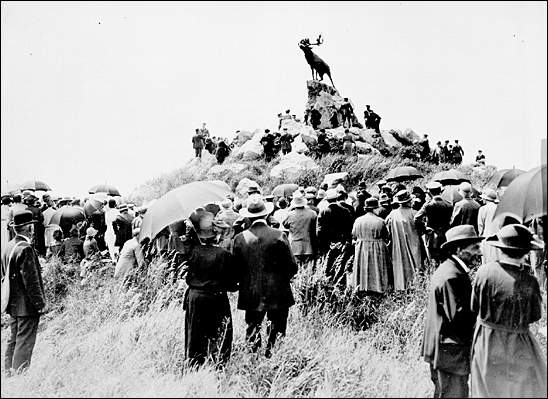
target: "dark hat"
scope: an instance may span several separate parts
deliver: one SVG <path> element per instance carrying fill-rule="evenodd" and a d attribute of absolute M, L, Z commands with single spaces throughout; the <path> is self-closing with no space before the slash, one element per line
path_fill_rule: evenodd
<path fill-rule="evenodd" d="M 446 249 L 454 246 L 457 244 L 466 244 L 468 245 L 473 243 L 482 241 L 484 238 L 477 235 L 475 228 L 471 225 L 466 224 L 462 225 L 456 226 L 448 230 L 445 235 L 446 237 L 446 242 L 441 245 L 440 249 Z"/>
<path fill-rule="evenodd" d="M 379 207 L 379 202 L 377 198 L 372 197 L 367 199 L 366 198 L 364 210 L 371 210 L 375 209 Z"/>
<path fill-rule="evenodd" d="M 359 182 L 358 187 L 365 189 L 366 189 L 367 186 L 365 180 L 364 182 L 363 180 Z"/>
<path fill-rule="evenodd" d="M 533 233 L 522 224 L 510 224 L 505 226 L 504 226 L 494 235 L 487 238 L 486 243 L 499 248 L 526 250 L 543 250 L 543 243 L 533 237 Z"/>
<path fill-rule="evenodd" d="M 260 193 L 259 187 L 254 185 L 253 185 L 249 187 L 248 188 L 248 195 L 256 193 Z"/>
<path fill-rule="evenodd" d="M 385 193 L 381 193 L 379 197 L 379 203 L 381 204 L 385 203 L 389 203 L 390 201 L 390 197 Z"/>
<path fill-rule="evenodd" d="M 125 204 L 122 204 L 118 206 L 118 210 L 121 212 L 129 210 L 128 209 L 128 205 L 124 203 Z"/>
<path fill-rule="evenodd" d="M 396 193 L 393 200 L 393 203 L 403 204 L 404 203 L 410 202 L 412 199 L 411 195 L 410 194 L 407 190 L 401 190 Z"/>
<path fill-rule="evenodd" d="M 25 210 L 19 210 L 21 211 L 16 211 L 13 215 L 13 220 L 14 221 L 10 222 L 10 226 L 15 227 L 20 227 L 29 224 L 37 223 L 36 222 L 33 218 L 33 214 L 31 211 Z"/>

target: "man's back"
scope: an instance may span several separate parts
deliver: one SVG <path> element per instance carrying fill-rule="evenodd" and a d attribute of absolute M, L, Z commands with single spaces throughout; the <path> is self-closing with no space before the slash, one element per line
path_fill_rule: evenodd
<path fill-rule="evenodd" d="M 238 309 L 259 311 L 286 308 L 294 304 L 293 296 L 291 291 L 290 280 L 297 272 L 297 266 L 286 236 L 280 231 L 267 226 L 265 221 L 260 220 L 253 223 L 249 229 L 242 232 L 235 236 L 233 249 L 234 261 L 238 270 L 239 290 Z"/>
<path fill-rule="evenodd" d="M 449 227 L 451 219 L 453 208 L 452 204 L 445 200 L 440 196 L 434 196 L 431 200 L 426 203 L 416 216 L 417 219 L 426 218 L 426 226 L 431 228 L 436 231 L 445 232 Z"/>
<path fill-rule="evenodd" d="M 453 212 L 450 225 L 452 227 L 460 225 L 468 224 L 473 225 L 477 233 L 478 230 L 478 214 L 480 206 L 476 201 L 470 198 L 465 198 L 457 202 L 454 206 Z"/>
<path fill-rule="evenodd" d="M 329 203 L 326 209 L 320 210 L 317 223 L 318 238 L 328 242 L 342 241 L 350 238 L 353 222 L 353 217 L 349 210 L 345 208 L 338 203 Z"/>

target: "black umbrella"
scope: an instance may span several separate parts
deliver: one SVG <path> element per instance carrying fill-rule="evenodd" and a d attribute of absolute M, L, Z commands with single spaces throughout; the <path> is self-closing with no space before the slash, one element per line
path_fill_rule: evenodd
<path fill-rule="evenodd" d="M 464 182 L 470 182 L 470 178 L 461 172 L 454 169 L 445 171 L 439 172 L 434 175 L 433 180 L 441 183 L 444 185 L 455 185 Z"/>
<path fill-rule="evenodd" d="M 385 178 L 386 181 L 395 181 L 399 182 L 409 180 L 415 180 L 424 176 L 414 167 L 410 166 L 404 166 L 402 167 L 397 167 L 389 171 Z"/>
<path fill-rule="evenodd" d="M 73 206 L 63 206 L 56 211 L 52 216 L 50 220 L 50 224 L 55 224 L 60 226 L 62 230 L 65 237 L 68 235 L 72 226 L 73 225 L 86 219 L 84 211 L 82 208 Z"/>
<path fill-rule="evenodd" d="M 92 194 L 99 193 L 105 193 L 111 196 L 120 196 L 120 194 L 117 188 L 111 185 L 107 184 L 101 184 L 91 187 L 88 191 L 88 193 Z"/>

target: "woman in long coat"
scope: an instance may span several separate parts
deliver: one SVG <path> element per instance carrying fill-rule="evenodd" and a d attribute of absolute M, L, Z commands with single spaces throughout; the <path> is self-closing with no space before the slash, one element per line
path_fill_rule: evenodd
<path fill-rule="evenodd" d="M 216 364 L 222 364 L 230 358 L 233 335 L 232 320 L 227 291 L 237 291 L 236 274 L 230 252 L 215 245 L 217 238 L 213 225 L 214 215 L 209 212 L 202 212 L 196 219 L 195 228 L 201 244 L 193 246 L 188 262 L 188 273 L 186 279 L 188 286 L 184 301 L 185 317 L 185 350 L 187 359 L 191 365 L 201 365 L 210 357 Z"/>
<path fill-rule="evenodd" d="M 365 202 L 365 215 L 358 217 L 354 223 L 352 231 L 352 236 L 356 241 L 352 277 L 352 286 L 359 291 L 369 291 L 379 293 L 383 293 L 387 290 L 389 283 L 389 278 L 390 258 L 387 245 L 389 235 L 383 219 L 377 216 L 374 211 L 378 206 L 378 200 L 375 198 L 368 198 Z"/>
<path fill-rule="evenodd" d="M 534 241 L 532 234 L 525 226 L 518 224 L 510 224 L 500 229 L 497 234 L 488 238 L 485 242 L 499 249 L 498 260 L 481 266 L 478 271 L 473 287 L 471 306 L 473 311 L 478 313 L 472 347 L 471 376 L 471 397 L 546 397 L 547 389 L 547 374 L 546 361 L 537 342 L 529 330 L 529 325 L 541 318 L 542 301 L 538 282 L 523 263 L 528 251 L 542 248 L 541 243 Z"/>
<path fill-rule="evenodd" d="M 410 203 L 412 199 L 407 190 L 401 190 L 395 195 L 393 203 L 400 204 L 398 208 L 391 211 L 385 221 L 387 227 L 390 235 L 391 251 L 391 255 L 395 290 L 405 290 L 413 280 L 415 274 L 421 267 L 422 262 L 420 237 L 415 224 L 414 217 L 417 212 L 411 209 Z"/>

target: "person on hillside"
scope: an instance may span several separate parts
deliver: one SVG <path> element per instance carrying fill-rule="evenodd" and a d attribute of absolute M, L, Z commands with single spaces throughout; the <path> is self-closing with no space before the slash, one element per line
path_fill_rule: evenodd
<path fill-rule="evenodd" d="M 437 164 L 438 164 L 443 161 L 441 160 L 444 158 L 443 155 L 443 148 L 441 145 L 441 141 L 436 142 L 436 146 L 432 152 L 432 157 L 431 159 L 432 163 Z"/>
<path fill-rule="evenodd" d="M 187 263 L 188 269 L 186 280 L 188 287 L 184 300 L 185 318 L 185 354 L 190 366 L 202 365 L 207 359 L 211 359 L 215 365 L 223 366 L 230 357 L 233 337 L 232 318 L 227 291 L 237 291 L 237 276 L 236 265 L 230 252 L 217 246 L 217 235 L 214 230 L 214 217 L 212 213 L 206 211 L 194 218 L 194 228 L 199 239 L 199 244 L 192 247 Z"/>
<path fill-rule="evenodd" d="M 97 242 L 95 238 L 98 232 L 99 231 L 92 227 L 88 227 L 86 230 L 86 235 L 85 239 L 83 243 L 83 252 L 84 258 L 89 259 L 94 255 L 100 252 Z"/>
<path fill-rule="evenodd" d="M 478 150 L 478 153 L 475 159 L 476 165 L 477 166 L 485 166 L 485 156 L 482 151 L 483 150 Z"/>
<path fill-rule="evenodd" d="M 446 260 L 436 269 L 431 278 L 421 351 L 425 361 L 430 364 L 431 379 L 434 384 L 434 398 L 458 397 L 465 398 L 469 397 L 468 380 L 470 372 L 470 352 L 476 315 L 471 309 L 470 301 L 472 290 L 469 272 L 480 254 L 479 242 L 484 238 L 478 237 L 472 225 L 461 225 L 447 230 L 446 239 L 442 247 L 447 256 Z"/>
<path fill-rule="evenodd" d="M 427 134 L 424 134 L 422 139 L 419 143 L 422 149 L 421 150 L 420 157 L 421 161 L 426 161 L 430 159 L 430 147 L 429 143 L 428 136 Z"/>
<path fill-rule="evenodd" d="M 201 135 L 204 139 L 204 140 L 209 137 L 210 137 L 210 133 L 206 126 L 206 124 L 204 121 L 202 124 L 202 128 L 199 129 L 200 136 Z"/>
<path fill-rule="evenodd" d="M 282 154 L 285 155 L 291 152 L 292 148 L 292 144 L 291 144 L 294 140 L 293 136 L 288 132 L 287 128 L 283 128 L 283 133 L 280 138 L 280 142 Z"/>
<path fill-rule="evenodd" d="M 108 202 L 107 207 L 105 211 L 105 225 L 106 223 L 105 240 L 106 244 L 112 261 L 116 262 L 116 258 L 119 252 L 115 244 L 116 242 L 116 234 L 114 228 L 114 222 L 119 214 L 118 210 L 116 209 L 117 205 L 116 200 L 112 198 Z"/>
<path fill-rule="evenodd" d="M 276 221 L 279 229 L 287 234 L 290 232 L 283 224 L 284 221 L 287 217 L 290 211 L 288 202 L 284 196 L 278 200 L 276 204 L 277 208 L 273 213 L 273 217 Z"/>
<path fill-rule="evenodd" d="M 230 154 L 230 150 L 225 141 L 221 140 L 218 145 L 216 153 L 216 157 L 218 164 L 222 164 L 226 158 Z"/>
<path fill-rule="evenodd" d="M 325 129 L 320 129 L 320 131 L 318 134 L 318 149 L 320 156 L 321 157 L 330 153 L 330 146 Z"/>
<path fill-rule="evenodd" d="M 498 201 L 496 192 L 492 189 L 488 188 L 484 190 L 481 196 L 485 204 L 479 208 L 477 220 L 478 220 L 478 234 L 483 237 L 490 237 L 497 233 L 500 227 L 500 223 L 494 221 L 494 216 Z M 491 245 L 482 244 L 482 263 L 489 263 L 497 260 L 497 249 Z"/>
<path fill-rule="evenodd" d="M 124 243 L 115 267 L 114 278 L 127 279 L 131 274 L 145 266 L 145 259 L 142 247 L 138 239 L 140 228 L 132 229 L 132 238 Z"/>
<path fill-rule="evenodd" d="M 315 212 L 306 206 L 307 202 L 305 196 L 299 191 L 294 191 L 291 205 L 291 209 L 282 224 L 289 231 L 289 242 L 294 255 L 300 268 L 304 267 L 308 263 L 314 260 L 317 246 L 316 239 L 316 226 L 317 216 Z"/>
<path fill-rule="evenodd" d="M 291 289 L 290 280 L 297 272 L 297 264 L 286 235 L 277 229 L 267 226 L 265 218 L 272 213 L 273 204 L 265 202 L 260 194 L 254 194 L 248 198 L 247 207 L 240 210 L 240 215 L 250 220 L 251 226 L 236 236 L 234 242 L 234 263 L 238 269 L 236 274 L 239 280 L 239 288 L 238 309 L 245 310 L 245 320 L 247 324 L 246 335 L 246 341 L 251 344 L 252 349 L 255 353 L 261 345 L 261 325 L 265 315 L 271 323 L 268 332 L 268 339 L 265 355 L 269 358 L 278 334 L 285 335 L 286 331 L 289 307 L 295 303 Z"/>
<path fill-rule="evenodd" d="M 455 203 L 450 223 L 451 227 L 464 224 L 471 224 L 478 232 L 478 214 L 480 206 L 472 197 L 472 187 L 470 183 L 466 182 L 462 182 L 459 187 L 458 193 L 463 197 L 463 199 Z"/>
<path fill-rule="evenodd" d="M 307 207 L 316 213 L 316 215 L 319 215 L 320 210 L 319 209 L 316 205 L 317 200 L 316 195 L 316 194 L 312 192 L 308 192 L 304 194 L 307 202 Z"/>
<path fill-rule="evenodd" d="M 390 205 L 391 201 L 390 197 L 385 193 L 381 193 L 379 196 L 378 200 L 379 202 L 379 206 L 375 213 L 381 218 L 384 220 L 387 218 L 391 211 L 392 210 Z"/>
<path fill-rule="evenodd" d="M 22 195 L 20 194 L 16 194 L 14 195 L 13 196 L 13 202 L 9 210 L 7 220 L 9 232 L 9 239 L 12 240 L 15 236 L 16 235 L 14 229 L 10 227 L 13 220 L 13 217 L 15 213 L 19 211 L 26 210 L 27 206 L 22 203 Z"/>
<path fill-rule="evenodd" d="M 423 189 L 419 186 L 414 186 L 412 189 L 412 209 L 417 211 L 420 210 L 425 203 L 426 201 L 426 194 Z"/>
<path fill-rule="evenodd" d="M 69 233 L 70 234 L 68 238 L 64 239 L 62 246 L 58 255 L 63 259 L 68 262 L 80 262 L 84 258 L 83 245 L 83 241 L 79 237 L 79 229 L 74 224 Z"/>
<path fill-rule="evenodd" d="M 135 216 L 132 221 L 132 229 L 141 228 L 144 216 L 145 215 L 147 211 L 147 207 L 146 205 L 142 205 L 142 206 L 135 208 Z"/>
<path fill-rule="evenodd" d="M 215 155 L 216 148 L 216 144 L 215 143 L 211 137 L 207 137 L 205 140 L 205 144 L 204 146 L 205 150 L 209 152 L 210 154 Z"/>
<path fill-rule="evenodd" d="M 118 251 L 123 247 L 124 243 L 132 238 L 132 223 L 133 217 L 129 213 L 127 204 L 121 204 L 118 208 L 119 213 L 113 223 L 114 231 L 116 235 L 116 240 L 114 245 L 118 247 Z"/>
<path fill-rule="evenodd" d="M 342 126 L 346 128 L 348 128 L 352 127 L 353 108 L 351 104 L 348 99 L 349 98 L 344 98 L 344 102 L 343 103 L 340 107 L 340 111 L 342 118 Z"/>
<path fill-rule="evenodd" d="M 383 219 L 377 216 L 374 211 L 379 207 L 378 199 L 374 198 L 366 198 L 364 208 L 365 214 L 357 218 L 353 225 L 352 232 L 353 239 L 355 240 L 355 248 L 352 272 L 352 286 L 356 292 L 370 292 L 378 294 L 382 294 L 388 290 L 390 283 L 389 271 L 391 267 L 390 262 L 390 256 L 387 245 L 389 235 Z"/>
<path fill-rule="evenodd" d="M 412 282 L 416 273 L 421 269 L 422 263 L 420 238 L 414 218 L 417 212 L 411 209 L 412 198 L 410 194 L 407 190 L 400 190 L 394 197 L 393 202 L 399 205 L 398 209 L 393 209 L 385 220 L 390 236 L 392 267 L 393 267 L 394 289 L 399 291 L 407 289 Z"/>
<path fill-rule="evenodd" d="M 310 111 L 310 115 L 309 120 L 310 118 L 310 124 L 314 130 L 317 130 L 321 123 L 321 119 L 322 115 L 319 110 L 318 110 L 314 108 Z"/>
<path fill-rule="evenodd" d="M 441 183 L 437 182 L 431 182 L 426 184 L 431 199 L 424 204 L 415 216 L 415 222 L 419 229 L 425 231 L 425 239 L 430 259 L 434 261 L 436 266 L 442 261 L 441 245 L 445 242 L 446 233 L 449 229 L 453 209 L 453 205 L 441 197 L 442 189 Z"/>
<path fill-rule="evenodd" d="M 63 246 L 63 233 L 61 229 L 58 229 L 53 232 L 52 237 L 52 243 L 46 255 L 47 259 L 53 256 L 60 256 L 60 253 Z"/>
<path fill-rule="evenodd" d="M 51 197 L 43 195 L 44 205 L 42 213 L 43 215 L 44 237 L 44 242 L 46 250 L 46 257 L 50 251 L 50 248 L 53 243 L 53 232 L 61 228 L 58 225 L 50 224 L 50 220 L 57 209 L 55 207 Z"/>
<path fill-rule="evenodd" d="M 450 154 L 449 147 L 449 140 L 445 140 L 443 146 L 441 147 L 440 162 L 445 163 L 449 162 Z"/>
<path fill-rule="evenodd" d="M 473 283 L 471 305 L 472 311 L 478 313 L 471 351 L 471 397 L 546 397 L 547 387 L 547 373 L 546 360 L 537 341 L 529 329 L 529 325 L 539 320 L 542 312 L 542 298 L 538 282 L 524 262 L 530 250 L 541 250 L 543 246 L 526 227 L 520 224 L 511 224 L 503 227 L 494 235 L 486 239 L 485 243 L 498 248 L 498 260 L 482 265 L 478 270 Z"/>
<path fill-rule="evenodd" d="M 27 209 L 33 213 L 33 219 L 37 222 L 34 227 L 34 233 L 33 244 L 35 248 L 37 253 L 41 256 L 45 256 L 46 252 L 44 236 L 44 218 L 42 213 L 36 205 L 38 198 L 31 193 L 28 193 L 24 199 L 24 202 L 27 207 Z"/>
<path fill-rule="evenodd" d="M 344 135 L 343 138 L 343 151 L 346 156 L 351 156 L 353 151 L 355 141 L 352 134 L 350 133 L 349 129 L 345 129 Z"/>
<path fill-rule="evenodd" d="M 263 147 L 265 160 L 266 162 L 270 162 L 273 159 L 274 155 L 274 138 L 269 129 L 265 129 L 265 133 L 263 137 L 261 138 L 260 143 Z"/>
<path fill-rule="evenodd" d="M 369 105 L 366 105 L 368 115 L 366 123 L 366 128 L 375 130 L 375 131 L 378 135 L 380 132 L 380 125 L 381 117 L 371 109 Z"/>
<path fill-rule="evenodd" d="M 36 222 L 31 211 L 25 210 L 19 210 L 14 212 L 11 226 L 17 235 L 2 248 L 1 267 L 1 276 L 9 279 L 10 287 L 9 296 L 6 313 L 10 315 L 9 323 L 11 332 L 5 348 L 4 372 L 9 376 L 27 369 L 30 364 L 37 334 L 40 316 L 46 313 L 48 309 L 42 276 L 42 270 L 37 253 L 31 244 L 34 233 L 34 226 Z"/>
<path fill-rule="evenodd" d="M 460 165 L 462 162 L 464 154 L 464 152 L 461 146 L 460 145 L 458 140 L 455 140 L 455 143 L 452 150 L 452 155 L 453 163 Z"/>
<path fill-rule="evenodd" d="M 195 151 L 195 157 L 197 158 L 201 158 L 202 151 L 205 145 L 205 140 L 201 133 L 200 135 L 200 130 L 196 129 L 196 134 L 192 137 L 192 141 L 193 147 Z"/>

